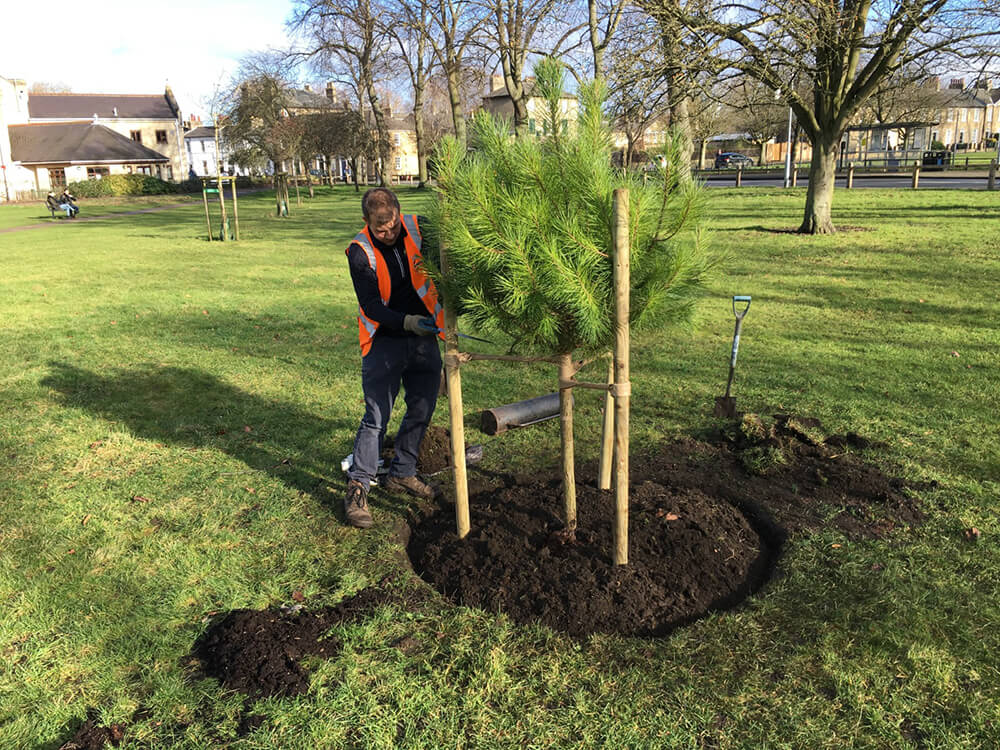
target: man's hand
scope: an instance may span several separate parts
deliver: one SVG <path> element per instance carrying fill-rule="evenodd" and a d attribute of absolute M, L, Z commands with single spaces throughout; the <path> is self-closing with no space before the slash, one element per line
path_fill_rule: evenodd
<path fill-rule="evenodd" d="M 407 315 L 404 318 L 404 329 L 409 332 L 419 335 L 430 335 L 437 333 L 437 328 L 433 319 L 429 316 Z"/>

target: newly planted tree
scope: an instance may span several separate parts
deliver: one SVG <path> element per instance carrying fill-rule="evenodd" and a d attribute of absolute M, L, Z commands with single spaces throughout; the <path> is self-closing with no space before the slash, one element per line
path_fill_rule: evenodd
<path fill-rule="evenodd" d="M 461 312 L 478 330 L 513 340 L 520 353 L 559 362 L 564 421 L 563 448 L 565 523 L 571 533 L 575 524 L 575 484 L 573 474 L 571 402 L 567 385 L 577 368 L 573 355 L 601 355 L 612 349 L 620 329 L 616 324 L 614 216 L 614 191 L 625 188 L 631 194 L 627 214 L 622 218 L 630 254 L 631 278 L 628 326 L 646 328 L 689 318 L 696 295 L 711 264 L 701 228 L 703 190 L 682 177 L 682 148 L 676 136 L 667 140 L 659 179 L 647 181 L 612 167 L 610 131 L 603 112 L 604 91 L 600 83 L 581 86 L 579 118 L 573 126 L 565 127 L 560 109 L 562 66 L 550 58 L 536 65 L 537 86 L 548 105 L 546 138 L 512 138 L 509 123 L 480 114 L 473 123 L 473 149 L 470 153 L 454 138 L 445 139 L 437 150 L 439 202 L 433 219 L 449 266 L 445 275 L 432 268 L 448 306 Z"/>

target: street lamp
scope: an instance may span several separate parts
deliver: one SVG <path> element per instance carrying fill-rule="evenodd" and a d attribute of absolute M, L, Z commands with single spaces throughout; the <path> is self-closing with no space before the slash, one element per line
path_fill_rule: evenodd
<path fill-rule="evenodd" d="M 789 105 L 787 132 L 786 141 L 785 170 L 783 187 L 787 188 L 791 186 L 791 162 L 792 146 L 791 142 L 792 134 L 792 126 L 793 110 Z M 778 100 L 781 96 L 781 88 L 775 91 L 775 99 Z"/>

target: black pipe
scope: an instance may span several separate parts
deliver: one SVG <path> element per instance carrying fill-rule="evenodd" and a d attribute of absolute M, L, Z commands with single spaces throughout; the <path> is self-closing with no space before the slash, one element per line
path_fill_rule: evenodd
<path fill-rule="evenodd" d="M 522 427 L 559 416 L 560 409 L 559 393 L 553 393 L 546 395 L 497 407 L 483 411 L 481 417 L 481 430 L 488 435 L 500 434 L 510 428 Z"/>

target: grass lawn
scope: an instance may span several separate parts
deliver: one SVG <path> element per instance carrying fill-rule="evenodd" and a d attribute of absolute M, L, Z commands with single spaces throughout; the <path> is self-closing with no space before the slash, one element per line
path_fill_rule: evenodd
<path fill-rule="evenodd" d="M 190 203 L 200 199 L 200 195 L 183 195 L 134 196 L 119 198 L 79 199 L 77 203 L 81 210 L 78 219 L 85 219 L 89 217 L 123 213 L 170 205 Z M 63 211 L 56 211 L 56 218 L 52 217 L 43 200 L 0 207 L 0 230 L 15 227 L 47 223 L 58 223 L 67 219 Z"/>
<path fill-rule="evenodd" d="M 990 748 L 1000 746 L 1000 430 L 1000 298 L 1000 197 L 981 191 L 838 191 L 834 209 L 839 225 L 868 229 L 817 238 L 771 232 L 799 224 L 805 190 L 713 190 L 714 242 L 729 257 L 687 330 L 633 335 L 633 464 L 659 440 L 703 429 L 725 382 L 732 331 L 731 294 L 754 295 L 744 326 L 734 394 L 742 408 L 767 414 L 783 410 L 821 419 L 829 432 L 855 431 L 882 444 L 867 456 L 909 480 L 940 483 L 922 494 L 927 522 L 879 541 L 854 542 L 831 532 L 793 538 L 779 564 L 779 575 L 739 610 L 715 614 L 655 641 L 596 635 L 583 641 L 448 603 L 414 613 L 388 603 L 370 618 L 334 629 L 343 649 L 334 659 L 314 662 L 308 695 L 250 703 L 195 673 L 187 654 L 213 615 L 235 608 L 333 604 L 394 572 L 400 587 L 421 586 L 403 562 L 393 529 L 406 514 L 402 501 L 373 492 L 374 529 L 361 533 L 342 524 L 340 459 L 349 452 L 362 407 L 354 297 L 343 251 L 361 222 L 359 197 L 350 188 L 323 189 L 279 220 L 268 192 L 240 200 L 241 243 L 207 243 L 201 203 L 169 211 L 0 234 L 0 738 L 0 748 L 57 749 L 94 708 L 101 725 L 126 722 L 126 748 L 490 748 Z M 477 432 L 479 409 L 552 391 L 556 373 L 546 368 L 478 363 L 463 370 L 468 439 L 485 444 L 485 469 L 520 472 L 558 467 L 558 421 L 490 438 Z M 597 458 L 601 400 L 597 392 L 577 395 L 577 458 Z M 0 207 L 0 227 L 36 223 L 38 208 Z M 420 210 L 430 195 L 403 189 L 404 210 Z M 247 710 L 264 719 L 247 733 L 236 731 Z M 977 544 L 962 535 L 972 525 L 982 530 Z M 444 401 L 434 422 L 448 423 Z"/>

